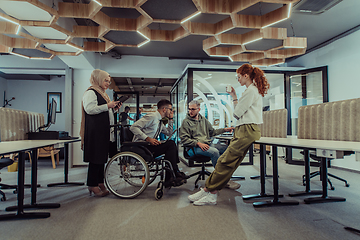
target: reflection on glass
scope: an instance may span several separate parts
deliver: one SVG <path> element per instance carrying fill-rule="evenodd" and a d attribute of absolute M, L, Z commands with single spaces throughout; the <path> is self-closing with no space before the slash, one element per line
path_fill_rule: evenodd
<path fill-rule="evenodd" d="M 296 136 L 298 131 L 297 132 L 298 126 L 298 110 L 300 106 L 310 105 L 322 103 L 323 99 L 322 72 L 321 71 L 317 72 L 309 73 L 303 75 L 291 76 L 290 79 L 291 96 L 290 100 L 291 110 L 291 121 L 292 135 Z M 294 159 L 302 159 L 303 155 L 300 154 L 300 150 L 294 149 L 293 148 L 292 153 Z"/>

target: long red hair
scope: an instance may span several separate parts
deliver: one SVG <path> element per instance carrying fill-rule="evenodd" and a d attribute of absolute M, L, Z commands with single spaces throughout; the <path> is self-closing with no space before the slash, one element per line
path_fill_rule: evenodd
<path fill-rule="evenodd" d="M 248 74 L 251 80 L 255 81 L 255 85 L 258 89 L 260 95 L 264 96 L 267 92 L 270 87 L 270 85 L 267 80 L 262 70 L 256 67 L 253 67 L 249 64 L 244 64 L 236 70 L 237 74 L 243 75 Z"/>

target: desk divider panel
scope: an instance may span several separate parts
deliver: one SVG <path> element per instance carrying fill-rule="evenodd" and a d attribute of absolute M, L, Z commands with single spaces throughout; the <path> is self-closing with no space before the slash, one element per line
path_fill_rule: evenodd
<path fill-rule="evenodd" d="M 33 126 L 39 126 L 43 125 L 44 121 L 44 116 L 43 114 L 24 111 L 1 107 L 0 110 L 0 141 L 10 141 L 23 140 L 28 139 L 27 132 L 31 131 L 35 131 L 37 129 L 33 129 Z"/>
<path fill-rule="evenodd" d="M 260 126 L 261 134 L 262 137 L 271 137 L 286 138 L 287 134 L 287 109 L 279 109 L 281 110 L 277 110 L 267 111 L 263 112 L 263 124 L 259 125 Z"/>
<path fill-rule="evenodd" d="M 313 105 L 303 106 L 300 107 L 298 113 L 298 139 L 305 139 L 331 140 L 338 141 L 355 141 L 360 142 L 360 98 L 356 99 L 352 99 L 334 102 L 330 102 Z"/>

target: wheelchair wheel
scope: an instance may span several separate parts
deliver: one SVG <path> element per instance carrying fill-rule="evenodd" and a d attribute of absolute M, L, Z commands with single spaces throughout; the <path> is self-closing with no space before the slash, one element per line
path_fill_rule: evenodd
<path fill-rule="evenodd" d="M 154 195 L 155 195 L 155 198 L 156 200 L 160 200 L 161 199 L 163 195 L 163 191 L 162 188 L 157 188 Z"/>
<path fill-rule="evenodd" d="M 148 166 L 144 159 L 140 156 L 132 152 L 122 152 L 115 155 L 107 164 L 105 170 L 105 183 L 110 192 L 119 197 L 124 198 L 134 198 L 143 192 L 146 188 L 149 182 L 150 175 Z"/>

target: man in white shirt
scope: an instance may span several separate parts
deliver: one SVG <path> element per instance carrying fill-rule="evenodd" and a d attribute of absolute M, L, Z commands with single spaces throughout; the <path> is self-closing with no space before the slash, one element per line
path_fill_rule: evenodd
<path fill-rule="evenodd" d="M 151 143 L 147 147 L 154 157 L 165 154 L 165 159 L 171 162 L 172 167 L 174 171 L 176 178 L 172 184 L 167 186 L 177 186 L 181 185 L 186 182 L 187 177 L 184 173 L 180 172 L 177 163 L 179 163 L 179 159 L 177 147 L 174 141 L 170 140 L 162 143 L 156 139 L 160 133 L 164 133 L 165 135 L 170 136 L 173 132 L 173 114 L 172 103 L 164 98 L 157 103 L 157 111 L 153 113 L 149 113 L 137 121 L 132 125 L 130 129 L 134 135 L 133 142 L 144 141 Z M 167 128 L 161 120 L 166 116 L 169 120 Z M 165 179 L 168 180 L 171 178 L 168 173 Z M 169 184 L 169 181 L 165 182 Z"/>

